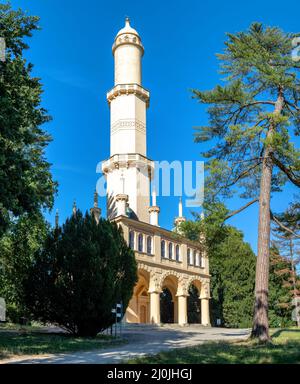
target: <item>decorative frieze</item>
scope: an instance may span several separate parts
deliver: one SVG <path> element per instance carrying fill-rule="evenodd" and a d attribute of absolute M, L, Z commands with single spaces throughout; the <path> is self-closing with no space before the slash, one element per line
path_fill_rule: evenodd
<path fill-rule="evenodd" d="M 121 130 L 135 129 L 135 130 L 145 134 L 146 132 L 146 128 L 145 124 L 141 121 L 137 119 L 119 119 L 112 124 L 111 129 L 111 133 L 112 135 Z"/>

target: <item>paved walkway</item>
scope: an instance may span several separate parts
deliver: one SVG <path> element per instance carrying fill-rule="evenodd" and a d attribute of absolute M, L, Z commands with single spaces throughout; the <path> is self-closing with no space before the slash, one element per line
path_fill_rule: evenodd
<path fill-rule="evenodd" d="M 82 364 L 86 363 L 93 364 L 115 364 L 127 359 L 137 357 L 141 357 L 148 354 L 155 354 L 164 350 L 171 350 L 175 348 L 179 348 L 198 345 L 206 341 L 218 341 L 225 340 L 229 341 L 248 338 L 251 330 L 245 329 L 207 328 L 196 326 L 181 327 L 171 326 L 156 327 L 150 326 L 127 325 L 123 335 L 128 340 L 128 344 L 110 348 L 98 350 L 69 353 L 62 353 L 53 355 L 33 356 L 24 356 L 19 358 L 2 361 L 0 363 L 10 363 L 37 364 L 41 363 L 48 364 Z"/>

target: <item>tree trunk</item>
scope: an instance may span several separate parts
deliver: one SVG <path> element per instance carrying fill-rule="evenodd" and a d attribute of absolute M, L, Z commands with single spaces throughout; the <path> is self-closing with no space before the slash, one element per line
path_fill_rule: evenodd
<path fill-rule="evenodd" d="M 261 341 L 264 342 L 269 340 L 268 309 L 268 296 L 269 274 L 269 263 L 270 241 L 270 201 L 271 181 L 273 165 L 269 157 L 269 150 L 267 150 L 266 155 L 263 161 L 260 189 L 259 210 L 258 244 L 258 249 L 256 269 L 255 297 L 254 316 L 252 332 L 252 337 L 257 338 Z"/>
<path fill-rule="evenodd" d="M 268 308 L 269 267 L 270 243 L 270 205 L 271 183 L 273 167 L 273 163 L 270 156 L 273 151 L 269 143 L 267 146 L 264 155 L 260 185 L 259 210 L 258 244 L 256 271 L 255 294 L 254 316 L 251 337 L 254 338 L 258 338 L 260 342 L 267 342 L 270 338 L 269 333 Z M 283 106 L 284 101 L 282 92 L 280 89 L 277 100 L 274 113 L 280 114 Z M 275 123 L 271 121 L 269 130 L 267 134 L 267 140 L 271 139 L 275 129 L 276 121 Z"/>
<path fill-rule="evenodd" d="M 298 300 L 297 302 L 298 297 L 297 293 L 296 276 L 296 269 L 294 261 L 294 252 L 293 241 L 292 237 L 289 238 L 290 252 L 290 256 L 292 271 L 293 291 L 293 296 L 295 303 L 296 317 L 297 327 L 300 327 L 300 312 L 298 306 Z"/>

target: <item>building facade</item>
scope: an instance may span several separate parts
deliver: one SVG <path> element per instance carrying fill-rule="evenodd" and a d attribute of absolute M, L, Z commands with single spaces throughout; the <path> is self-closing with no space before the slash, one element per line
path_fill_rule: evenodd
<path fill-rule="evenodd" d="M 135 287 L 133 296 L 126 311 L 126 322 L 151 323 L 172 322 L 184 325 L 188 323 L 188 314 L 190 289 L 193 285 L 193 292 L 197 292 L 197 298 L 193 305 L 199 305 L 199 321 L 204 325 L 210 325 L 209 312 L 210 286 L 209 262 L 203 241 L 192 242 L 180 235 L 180 225 L 185 219 L 182 212 L 182 203 L 180 199 L 178 216 L 175 221 L 175 232 L 159 227 L 159 217 L 160 209 L 156 202 L 156 191 L 150 193 L 151 181 L 154 176 L 154 162 L 147 157 L 146 136 L 146 111 L 149 106 L 150 94 L 142 85 L 142 71 L 141 67 L 144 50 L 140 36 L 130 25 L 129 19 L 126 19 L 125 26 L 117 34 L 112 49 L 114 57 L 114 86 L 107 94 L 107 99 L 110 109 L 110 158 L 102 163 L 102 169 L 107 181 L 107 214 L 109 219 L 115 221 L 123 228 L 124 236 L 130 247 L 134 249 L 138 266 L 138 282 Z"/>

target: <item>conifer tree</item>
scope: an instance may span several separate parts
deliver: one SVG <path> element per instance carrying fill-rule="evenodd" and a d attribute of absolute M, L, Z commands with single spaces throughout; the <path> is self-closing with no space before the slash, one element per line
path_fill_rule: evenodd
<path fill-rule="evenodd" d="M 45 158 L 45 149 L 51 139 L 50 135 L 41 126 L 51 119 L 46 110 L 41 106 L 42 86 L 40 79 L 32 75 L 33 65 L 26 60 L 22 52 L 29 48 L 28 41 L 34 31 L 39 28 L 38 24 L 39 18 L 35 16 L 30 16 L 20 9 L 12 10 L 9 3 L 0 5 L 0 36 L 5 42 L 5 57 L 0 62 L 0 236 L 5 232 L 12 218 L 26 213 L 31 214 L 37 214 L 41 208 L 52 208 L 53 200 L 57 185 L 52 179 L 50 165 Z"/>
<path fill-rule="evenodd" d="M 271 197 L 274 192 L 280 192 L 284 184 L 289 181 L 299 188 L 300 184 L 300 159 L 299 152 L 292 140 L 293 135 L 300 135 L 300 86 L 299 75 L 300 61 L 294 61 L 291 53 L 294 34 L 286 33 L 275 27 L 265 27 L 259 23 L 253 23 L 247 31 L 228 35 L 224 52 L 218 56 L 221 62 L 221 71 L 225 76 L 225 83 L 207 91 L 193 90 L 194 96 L 200 103 L 209 105 L 209 124 L 197 129 L 195 139 L 198 143 L 213 141 L 213 147 L 202 154 L 208 159 L 207 168 L 209 176 L 206 180 L 206 193 L 213 202 L 220 198 L 230 198 L 235 193 L 248 200 L 244 206 L 229 215 L 231 216 L 257 202 L 259 203 L 257 264 L 256 269 L 255 300 L 252 336 L 263 342 L 269 341 L 268 306 L 268 291 L 270 243 Z"/>
<path fill-rule="evenodd" d="M 277 328 L 295 325 L 292 319 L 293 301 L 293 295 L 294 295 L 291 283 L 292 281 L 292 265 L 286 258 L 281 255 L 278 248 L 273 244 L 270 249 L 270 270 L 269 293 L 269 321 L 271 326 Z"/>
<path fill-rule="evenodd" d="M 273 243 L 281 257 L 289 264 L 288 273 L 284 270 L 280 270 L 278 271 L 286 275 L 286 280 L 284 283 L 285 288 L 289 289 L 291 300 L 295 306 L 295 314 L 297 325 L 300 328 L 300 313 L 299 309 L 300 301 L 300 279 L 297 272 L 297 268 L 300 264 L 300 203 L 292 203 L 285 212 L 276 215 L 276 221 L 273 226 L 273 236 L 274 238 Z"/>
<path fill-rule="evenodd" d="M 134 253 L 128 246 L 124 238 L 121 228 L 107 220 L 100 219 L 98 224 L 94 217 L 87 213 L 83 215 L 79 210 L 74 210 L 73 216 L 67 219 L 63 226 L 55 228 L 46 239 L 44 247 L 36 254 L 24 284 L 25 300 L 28 309 L 35 319 L 45 322 L 56 323 L 70 332 L 79 336 L 94 336 L 112 324 L 115 320 L 111 313 L 112 308 L 118 303 L 122 302 L 125 311 L 132 295 L 134 286 L 137 280 L 137 268 Z"/>

